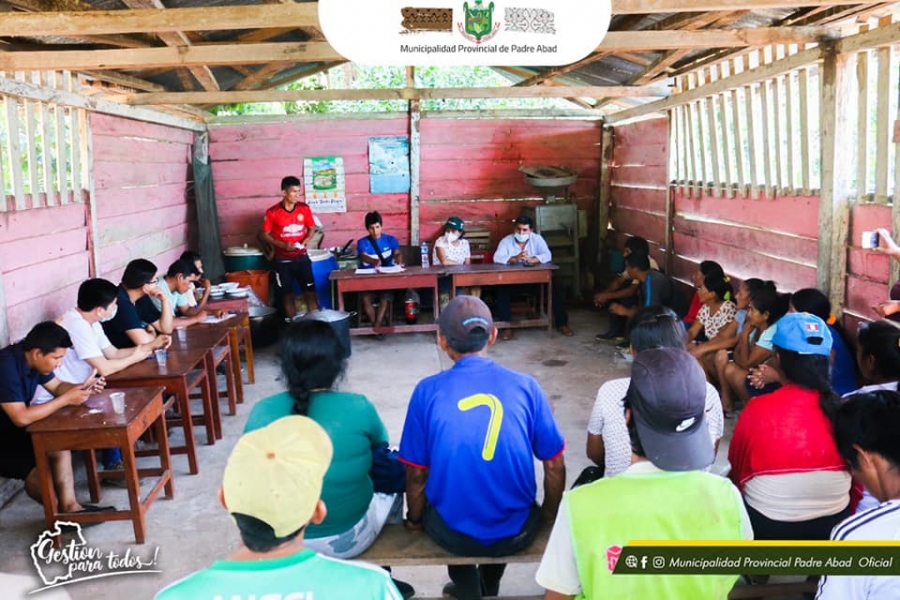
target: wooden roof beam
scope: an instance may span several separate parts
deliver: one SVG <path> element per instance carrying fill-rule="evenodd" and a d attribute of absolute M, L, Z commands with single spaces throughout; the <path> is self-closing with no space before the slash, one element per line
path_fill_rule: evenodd
<path fill-rule="evenodd" d="M 130 94 L 110 98 L 133 105 L 192 104 L 224 104 L 261 102 L 352 100 L 388 100 L 498 98 L 568 98 L 631 97 L 661 97 L 669 95 L 668 87 L 596 86 L 590 87 L 565 86 L 533 86 L 529 87 L 471 88 L 418 88 L 327 90 L 273 90 L 230 92 L 189 92 Z"/>
<path fill-rule="evenodd" d="M 186 68 L 206 91 L 219 91 L 220 87 L 209 67 L 204 65 L 194 65 Z M 181 31 L 174 32 L 160 32 L 156 34 L 162 42 L 171 47 L 185 47 L 193 45 L 192 41 Z M 156 9 L 167 10 L 160 0 L 122 0 L 130 9 Z M 185 90 L 193 89 L 192 85 L 188 85 L 182 78 L 182 85 Z M 179 78 L 183 74 L 179 70 Z"/>
<path fill-rule="evenodd" d="M 41 12 L 6 14 L 0 20 L 0 36 L 12 35 L 32 37 L 47 36 L 63 36 L 76 32 L 80 35 L 101 35 L 121 33 L 146 33 L 173 32 L 189 30 L 198 31 L 312 27 L 321 30 L 318 19 L 318 3 L 311 2 L 267 5 L 217 6 L 210 7 L 122 10 L 96 10 L 89 4 L 76 0 L 3 0 L 12 6 Z"/>
<path fill-rule="evenodd" d="M 654 13 L 703 12 L 745 10 L 759 10 L 770 9 L 799 8 L 811 6 L 836 6 L 849 4 L 849 0 L 612 0 L 612 15 L 644 13 L 650 14 Z M 876 4 L 880 0 L 856 0 L 853 4 Z"/>

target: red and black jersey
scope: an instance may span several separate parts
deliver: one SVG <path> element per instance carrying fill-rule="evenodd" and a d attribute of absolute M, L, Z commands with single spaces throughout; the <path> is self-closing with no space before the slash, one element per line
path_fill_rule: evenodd
<path fill-rule="evenodd" d="M 309 206 L 303 202 L 298 202 L 291 211 L 285 209 L 282 201 L 266 210 L 262 229 L 271 234 L 274 239 L 291 244 L 304 241 L 314 227 L 314 221 L 312 212 Z M 274 250 L 275 258 L 284 260 L 296 258 L 306 253 L 306 249 L 289 251 L 276 247 Z"/>

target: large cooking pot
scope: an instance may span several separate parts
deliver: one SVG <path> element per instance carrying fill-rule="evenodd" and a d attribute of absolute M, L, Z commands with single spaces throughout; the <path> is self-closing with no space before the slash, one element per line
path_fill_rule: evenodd
<path fill-rule="evenodd" d="M 350 320 L 357 312 L 347 312 L 329 309 L 318 309 L 304 314 L 295 316 L 293 320 L 317 320 L 329 323 L 337 335 L 344 350 L 342 358 L 349 358 L 351 354 Z"/>

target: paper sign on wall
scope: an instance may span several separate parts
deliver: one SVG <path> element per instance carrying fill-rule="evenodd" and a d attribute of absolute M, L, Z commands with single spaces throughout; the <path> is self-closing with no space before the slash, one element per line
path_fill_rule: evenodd
<path fill-rule="evenodd" d="M 346 212 L 345 176 L 343 158 L 334 156 L 325 156 L 323 157 L 310 157 L 304 158 L 304 184 L 306 201 L 314 213 L 323 213 Z"/>
<path fill-rule="evenodd" d="M 404 136 L 369 137 L 368 149 L 369 153 L 370 187 L 370 193 L 404 193 L 410 191 L 409 148 L 408 138 Z"/>

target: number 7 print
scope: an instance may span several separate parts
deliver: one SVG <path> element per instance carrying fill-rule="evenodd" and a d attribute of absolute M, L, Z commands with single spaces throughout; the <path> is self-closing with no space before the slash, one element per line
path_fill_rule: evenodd
<path fill-rule="evenodd" d="M 503 407 L 501 402 L 496 396 L 488 394 L 476 394 L 460 400 L 457 407 L 464 412 L 482 406 L 486 406 L 490 411 L 490 419 L 488 425 L 481 457 L 486 461 L 491 461 L 494 456 L 499 435 L 503 418 Z"/>

